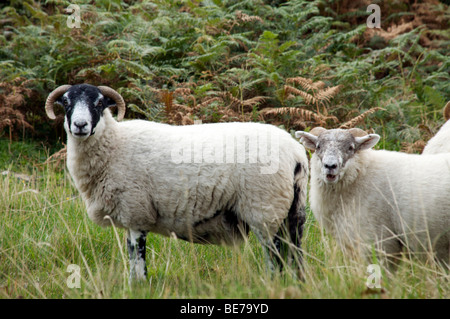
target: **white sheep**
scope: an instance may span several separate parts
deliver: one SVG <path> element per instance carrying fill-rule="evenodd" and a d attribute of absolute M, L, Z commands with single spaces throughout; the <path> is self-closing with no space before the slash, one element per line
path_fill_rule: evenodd
<path fill-rule="evenodd" d="M 449 264 L 450 234 L 450 154 L 424 155 L 409 154 L 398 152 L 371 149 L 379 140 L 379 135 L 366 133 L 358 129 L 351 130 L 315 128 L 309 133 L 300 131 L 295 133 L 307 149 L 316 150 L 311 158 L 310 187 L 310 206 L 319 224 L 342 244 L 344 248 L 359 251 L 372 245 L 384 252 L 393 260 L 406 247 L 412 252 L 419 254 L 423 252 L 434 252 L 437 259 Z"/>
<path fill-rule="evenodd" d="M 128 229 L 128 247 L 130 255 L 130 280 L 146 278 L 145 253 L 146 234 L 150 232 L 176 237 L 196 243 L 232 244 L 243 239 L 250 229 L 256 233 L 267 248 L 272 245 L 281 250 L 283 226 L 287 223 L 287 236 L 295 247 L 299 249 L 305 217 L 306 190 L 308 175 L 308 162 L 304 148 L 286 132 L 271 125 L 252 123 L 228 123 L 185 126 L 174 126 L 142 120 L 132 120 L 119 123 L 111 116 L 108 106 L 117 105 L 119 111 L 118 120 L 124 118 L 125 104 L 120 94 L 108 87 L 99 87 L 83 84 L 61 86 L 53 91 L 47 99 L 46 110 L 48 116 L 54 120 L 53 104 L 58 103 L 64 106 L 66 114 L 64 126 L 68 136 L 67 145 L 67 166 L 77 188 L 81 194 L 91 220 L 102 226 L 114 225 Z M 279 258 L 276 252 L 271 257 Z"/>
<path fill-rule="evenodd" d="M 422 154 L 434 154 L 441 153 L 450 152 L 450 120 L 449 122 L 450 116 L 450 100 L 445 106 L 443 114 L 446 122 L 440 129 L 435 136 L 430 139 L 423 150 Z"/>

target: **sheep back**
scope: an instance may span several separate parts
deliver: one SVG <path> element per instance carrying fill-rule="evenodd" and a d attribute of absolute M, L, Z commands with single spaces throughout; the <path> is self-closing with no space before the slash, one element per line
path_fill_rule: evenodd
<path fill-rule="evenodd" d="M 178 237 L 196 242 L 231 242 L 240 237 L 241 230 L 247 227 L 260 230 L 273 235 L 287 215 L 294 198 L 294 183 L 300 185 L 301 201 L 305 203 L 308 166 L 304 148 L 286 132 L 273 126 L 255 123 L 232 123 L 177 126 L 137 120 L 118 123 L 113 120 L 109 112 L 105 112 L 105 130 L 100 136 L 92 135 L 91 150 L 86 149 L 84 154 L 89 154 L 88 158 L 79 151 L 69 154 L 68 166 L 78 188 L 81 192 L 91 220 L 105 227 L 111 223 L 104 218 L 109 215 L 116 226 L 154 232 L 166 235 L 174 234 Z M 233 152 L 234 161 L 226 161 L 231 152 L 224 149 L 223 163 L 214 161 L 214 147 L 225 144 L 225 140 L 244 143 L 245 162 L 242 162 L 242 153 Z M 274 139 L 279 147 L 276 156 L 270 158 L 271 162 L 264 159 L 264 146 L 259 143 L 255 146 L 250 141 L 254 135 L 260 137 L 266 135 Z M 256 147 L 258 155 L 255 163 L 249 163 L 251 147 Z M 297 163 L 301 164 L 301 172 L 294 174 Z M 265 168 L 268 174 L 261 173 Z"/>

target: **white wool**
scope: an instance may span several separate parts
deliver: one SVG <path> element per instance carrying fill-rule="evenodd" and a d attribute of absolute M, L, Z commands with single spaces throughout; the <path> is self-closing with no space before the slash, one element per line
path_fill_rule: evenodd
<path fill-rule="evenodd" d="M 436 135 L 429 140 L 424 149 L 422 154 L 434 154 L 450 152 L 450 121 L 447 121 L 436 134 Z"/>
<path fill-rule="evenodd" d="M 365 150 L 357 153 L 346 165 L 346 172 L 342 180 L 332 185 L 324 183 L 320 177 L 322 165 L 318 156 L 314 154 L 311 160 L 311 179 L 310 198 L 311 208 L 319 223 L 339 241 L 342 245 L 353 249 L 360 243 L 374 244 L 389 254 L 399 253 L 404 245 L 414 252 L 435 251 L 437 258 L 449 263 L 450 235 L 450 154 L 428 155 L 416 155 L 380 150 Z"/>
<path fill-rule="evenodd" d="M 443 115 L 447 122 L 444 124 L 434 137 L 429 140 L 422 153 L 423 154 L 434 154 L 450 152 L 450 119 L 449 121 L 450 113 L 450 100 L 444 108 Z"/>
<path fill-rule="evenodd" d="M 233 123 L 175 126 L 139 120 L 116 122 L 112 117 L 110 111 L 106 109 L 96 128 L 96 132 L 85 141 L 77 140 L 68 133 L 68 168 L 86 204 L 89 217 L 95 222 L 103 226 L 110 226 L 110 221 L 104 217 L 109 216 L 116 226 L 143 231 L 149 231 L 167 235 L 173 233 L 182 238 L 194 238 L 208 233 L 212 242 L 229 241 L 230 230 L 222 219 L 215 218 L 217 211 L 230 209 L 253 229 L 270 236 L 274 235 L 287 215 L 294 198 L 294 183 L 298 185 L 301 192 L 299 200 L 301 205 L 305 205 L 308 164 L 304 148 L 286 132 L 271 125 L 252 123 Z M 223 142 L 224 137 L 236 141 L 253 134 L 260 137 L 267 135 L 279 144 L 278 155 L 268 161 L 263 155 L 263 146 L 257 144 L 257 163 L 249 163 L 251 156 L 246 154 L 244 163 L 217 163 L 212 160 L 217 154 L 211 151 L 214 146 Z M 184 150 L 191 150 L 193 162 L 185 163 L 176 157 Z M 294 170 L 297 164 L 301 163 L 301 172 L 294 177 Z M 272 174 L 260 173 L 264 169 L 274 169 Z M 192 147 L 185 148 L 185 143 L 191 143 Z M 247 141 L 247 148 L 255 146 Z M 243 156 L 238 153 L 233 156 Z"/>

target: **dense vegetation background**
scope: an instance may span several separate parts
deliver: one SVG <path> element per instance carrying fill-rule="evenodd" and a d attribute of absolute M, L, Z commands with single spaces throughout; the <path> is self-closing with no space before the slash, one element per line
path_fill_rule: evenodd
<path fill-rule="evenodd" d="M 327 0 L 305 1 L 94 1 L 74 1 L 81 6 L 81 28 L 69 28 L 66 23 L 70 14 L 65 12 L 71 1 L 36 1 L 27 0 L 2 4 L 0 8 L 0 133 L 7 138 L 63 139 L 62 116 L 52 124 L 46 117 L 42 107 L 50 90 L 62 84 L 87 83 L 112 86 L 123 95 L 129 106 L 128 118 L 139 117 L 179 124 L 191 124 L 197 119 L 207 122 L 238 121 L 264 121 L 284 126 L 288 129 L 307 129 L 314 126 L 339 127 L 359 126 L 382 134 L 387 148 L 420 151 L 421 146 L 438 128 L 442 122 L 441 109 L 450 97 L 449 6 L 436 0 L 419 1 L 337 1 Z M 367 6 L 373 2 L 381 6 L 382 29 L 366 28 Z"/>
<path fill-rule="evenodd" d="M 197 298 L 450 298 L 449 272 L 433 262 L 404 258 L 395 275 L 383 274 L 382 289 L 367 289 L 367 261 L 347 259 L 333 240 L 320 230 L 309 209 L 303 244 L 305 261 L 303 282 L 289 275 L 271 276 L 262 263 L 262 252 L 254 237 L 236 249 L 195 245 L 151 234 L 148 239 L 149 284 L 131 291 L 127 284 L 126 237 L 124 230 L 98 227 L 88 220 L 83 203 L 64 166 L 64 151 L 56 153 L 65 141 L 62 108 L 56 121 L 49 121 L 44 112 L 45 99 L 52 90 L 62 84 L 86 83 L 111 86 L 123 95 L 128 105 L 126 118 L 141 118 L 183 125 L 195 122 L 260 121 L 280 125 L 290 131 L 322 125 L 329 128 L 357 126 L 382 135 L 378 148 L 418 152 L 443 123 L 442 109 L 450 97 L 450 12 L 448 1 L 426 0 L 371 1 L 367 0 L 219 1 L 174 0 L 146 1 L 73 1 L 81 7 L 81 28 L 69 28 L 66 23 L 70 14 L 65 12 L 71 1 L 12 1 L 0 4 L 0 298 L 99 298 L 108 297 Z M 367 6 L 376 2 L 381 8 L 381 29 L 366 28 Z M 81 288 L 72 289 L 66 283 L 70 263 L 81 266 Z"/>

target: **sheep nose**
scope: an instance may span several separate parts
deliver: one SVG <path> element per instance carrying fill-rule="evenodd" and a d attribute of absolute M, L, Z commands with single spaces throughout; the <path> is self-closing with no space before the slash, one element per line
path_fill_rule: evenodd
<path fill-rule="evenodd" d="M 330 164 L 332 165 L 328 164 L 326 164 L 324 165 L 326 169 L 332 170 L 337 168 L 337 164 Z"/>
<path fill-rule="evenodd" d="M 87 122 L 85 121 L 78 121 L 74 122 L 74 125 L 79 129 L 81 129 L 85 127 L 86 125 L 87 127 Z"/>

